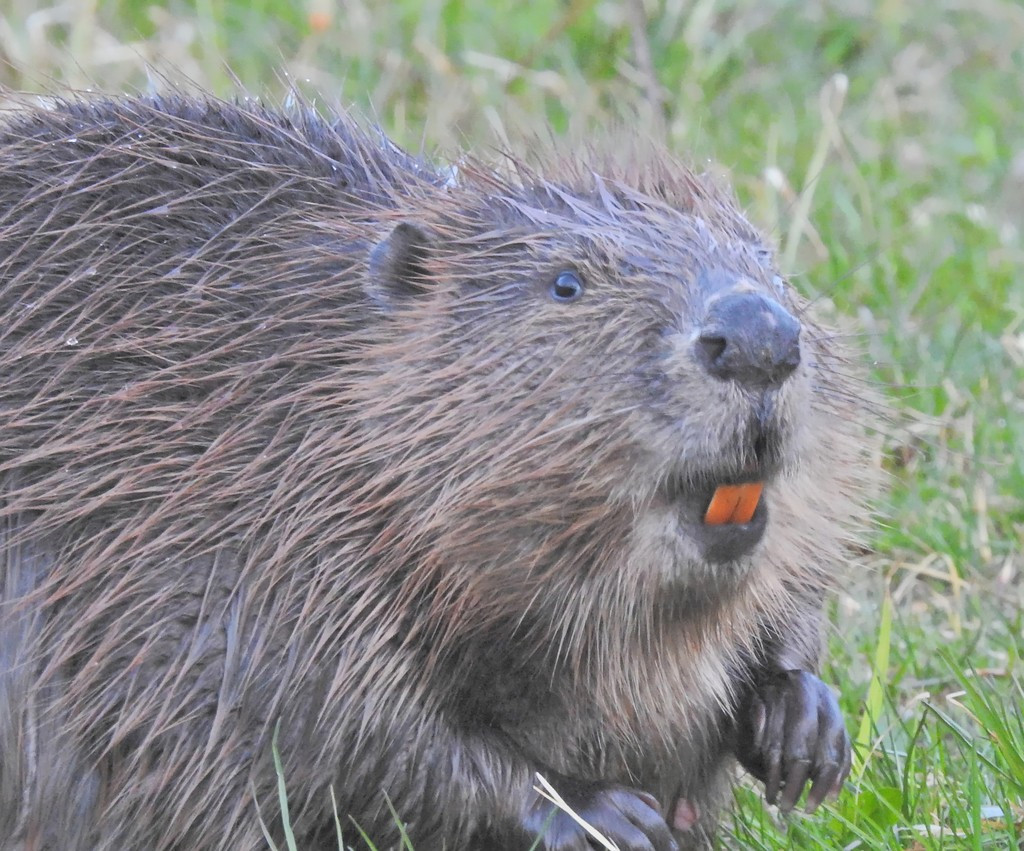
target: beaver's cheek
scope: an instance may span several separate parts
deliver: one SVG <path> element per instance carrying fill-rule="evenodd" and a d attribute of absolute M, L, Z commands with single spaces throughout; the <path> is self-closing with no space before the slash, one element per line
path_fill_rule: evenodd
<path fill-rule="evenodd" d="M 651 505 L 638 519 L 630 547 L 633 561 L 644 562 L 644 569 L 653 572 L 664 587 L 687 586 L 703 581 L 705 572 L 702 568 L 706 563 L 703 558 L 701 548 L 680 522 L 678 515 L 669 504 Z"/>

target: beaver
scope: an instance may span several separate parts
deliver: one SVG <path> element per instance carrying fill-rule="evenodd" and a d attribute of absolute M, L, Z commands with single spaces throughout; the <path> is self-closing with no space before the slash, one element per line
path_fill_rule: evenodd
<path fill-rule="evenodd" d="M 486 163 L 467 156 L 455 168 L 406 152 L 354 117 L 180 93 L 158 97 L 71 96 L 13 110 L 0 128 L 0 376 L 0 845 L 4 850 L 258 849 L 292 831 L 300 849 L 398 845 L 404 831 L 416 849 L 490 849 L 587 849 L 589 833 L 565 808 L 624 849 L 696 848 L 708 841 L 737 763 L 765 783 L 767 800 L 790 810 L 805 792 L 809 810 L 840 789 L 850 767 L 850 746 L 834 693 L 817 677 L 823 604 L 864 515 L 864 396 L 837 337 L 816 324 L 725 187 L 639 141 Z M 545 781 L 565 803 L 557 809 L 539 790 Z"/>

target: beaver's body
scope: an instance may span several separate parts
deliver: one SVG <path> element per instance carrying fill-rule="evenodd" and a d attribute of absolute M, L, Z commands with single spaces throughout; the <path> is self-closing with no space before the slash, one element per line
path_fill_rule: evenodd
<path fill-rule="evenodd" d="M 417 848 L 526 848 L 548 812 L 533 790 L 536 771 L 623 848 L 672 848 L 665 819 L 685 844 L 701 842 L 734 755 L 792 802 L 809 776 L 817 800 L 845 774 L 848 748 L 832 695 L 812 675 L 818 654 L 817 618 L 858 499 L 858 407 L 833 347 L 805 319 L 756 234 L 718 190 L 679 166 L 649 157 L 638 167 L 564 161 L 514 179 L 466 166 L 455 180 L 348 124 L 188 98 L 76 102 L 10 116 L 0 136 L 0 848 L 5 850 L 262 849 L 257 803 L 272 834 L 280 835 L 270 738 L 275 730 L 300 848 L 336 848 L 331 790 L 346 831 L 356 822 L 384 848 L 397 837 L 389 800 Z M 759 511 L 747 525 L 706 526 L 700 519 L 717 484 L 764 480 Z M 583 835 L 566 816 L 554 817 L 546 848 L 584 848 Z"/>

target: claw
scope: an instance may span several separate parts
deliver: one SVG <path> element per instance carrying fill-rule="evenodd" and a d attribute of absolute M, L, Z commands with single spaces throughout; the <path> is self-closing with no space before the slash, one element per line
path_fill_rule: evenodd
<path fill-rule="evenodd" d="M 785 782 L 785 789 L 779 807 L 784 812 L 788 812 L 794 808 L 806 784 L 811 768 L 811 762 L 808 758 L 795 761 L 791 766 Z"/>
<path fill-rule="evenodd" d="M 752 746 L 757 750 L 762 749 L 765 730 L 767 722 L 767 713 L 764 703 L 759 699 L 755 697 L 753 700 L 753 708 L 754 716 L 752 728 Z"/>
<path fill-rule="evenodd" d="M 781 755 L 778 751 L 774 751 L 769 757 L 766 785 L 766 799 L 769 804 L 775 805 L 781 783 L 781 776 L 782 772 L 781 761 Z"/>
<path fill-rule="evenodd" d="M 814 780 L 805 804 L 805 812 L 812 813 L 822 804 L 826 797 L 834 792 L 838 793 L 837 784 L 841 785 L 840 780 L 841 765 L 833 762 L 825 765 Z"/>

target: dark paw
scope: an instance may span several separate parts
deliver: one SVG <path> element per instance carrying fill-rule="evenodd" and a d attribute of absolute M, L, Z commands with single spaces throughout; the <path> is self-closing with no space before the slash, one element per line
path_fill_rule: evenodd
<path fill-rule="evenodd" d="M 548 777 L 556 791 L 576 814 L 623 851 L 677 851 L 677 847 L 656 800 L 646 793 L 618 786 L 604 788 Z M 542 837 L 536 847 L 545 851 L 588 851 L 601 847 L 571 815 L 540 797 L 530 808 L 523 820 L 523 829 L 531 840 Z"/>
<path fill-rule="evenodd" d="M 794 807 L 807 783 L 812 783 L 806 802 L 806 812 L 813 812 L 829 794 L 837 796 L 852 766 L 850 744 L 837 701 L 829 688 L 814 675 L 801 671 L 787 671 L 772 675 L 757 686 L 747 706 L 741 707 L 738 722 L 737 757 L 743 766 L 766 785 L 766 799 L 771 804 L 777 803 L 784 812 Z"/>

